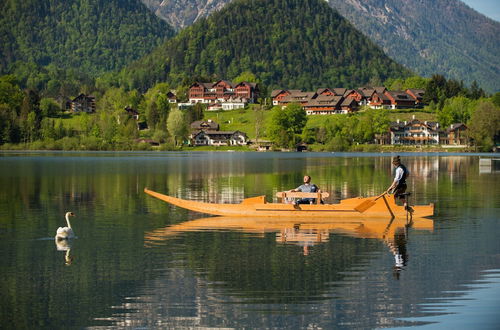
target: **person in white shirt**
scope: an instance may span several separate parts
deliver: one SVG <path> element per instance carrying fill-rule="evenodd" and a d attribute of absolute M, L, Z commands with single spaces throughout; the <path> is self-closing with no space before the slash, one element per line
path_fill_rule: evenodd
<path fill-rule="evenodd" d="M 410 173 L 405 166 L 401 163 L 400 156 L 395 156 L 392 161 L 393 166 L 396 168 L 395 172 L 395 176 L 391 186 L 387 189 L 386 193 L 391 194 L 389 193 L 394 193 L 395 202 L 399 198 L 403 203 L 405 209 L 409 209 L 407 204 L 405 192 L 407 188 L 406 180 Z"/>

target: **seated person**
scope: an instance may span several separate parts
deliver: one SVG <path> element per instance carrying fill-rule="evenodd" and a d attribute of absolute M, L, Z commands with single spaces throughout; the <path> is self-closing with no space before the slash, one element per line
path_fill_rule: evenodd
<path fill-rule="evenodd" d="M 321 192 L 321 190 L 315 184 L 311 183 L 311 177 L 307 175 L 303 178 L 304 183 L 300 186 L 295 189 L 289 190 L 292 192 Z M 316 203 L 316 199 L 314 198 L 301 198 L 293 203 L 294 205 L 301 204 L 312 204 Z"/>

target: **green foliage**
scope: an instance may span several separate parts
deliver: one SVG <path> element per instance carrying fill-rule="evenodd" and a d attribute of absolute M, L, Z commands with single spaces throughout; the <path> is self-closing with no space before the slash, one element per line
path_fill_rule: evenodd
<path fill-rule="evenodd" d="M 323 86 L 356 87 L 374 79 L 384 81 L 390 77 L 406 77 L 410 72 L 386 56 L 383 51 L 352 27 L 350 23 L 321 1 L 313 0 L 241 0 L 230 4 L 207 19 L 202 19 L 183 31 L 150 54 L 126 68 L 120 75 L 121 84 L 127 88 L 146 90 L 159 81 L 166 81 L 178 85 L 186 85 L 185 81 L 197 76 L 212 80 L 234 78 L 260 81 L 271 88 L 278 87 L 314 89 Z"/>
<path fill-rule="evenodd" d="M 92 1 L 78 0 L 69 1 L 47 0 L 5 0 L 0 6 L 2 13 L 0 20 L 0 74 L 11 72 L 17 74 L 24 86 L 42 91 L 49 95 L 66 94 L 65 89 L 73 90 L 80 85 L 91 83 L 88 77 L 93 77 L 104 72 L 121 68 L 132 61 L 144 55 L 174 34 L 173 30 L 138 1 L 132 0 L 96 0 Z"/>
<path fill-rule="evenodd" d="M 252 73 L 252 72 L 247 71 L 243 72 L 232 80 L 235 83 L 245 82 L 249 82 L 260 83 L 259 79 Z"/>
<path fill-rule="evenodd" d="M 446 100 L 454 97 L 461 96 L 467 97 L 474 100 L 485 97 L 485 93 L 482 89 L 478 87 L 477 83 L 474 81 L 470 88 L 464 87 L 463 83 L 455 80 L 447 80 L 443 75 L 433 75 L 431 79 L 428 82 L 425 88 L 426 92 L 424 96 L 424 102 L 432 105 L 439 110 L 442 109 Z"/>
<path fill-rule="evenodd" d="M 42 98 L 40 102 L 40 107 L 42 114 L 43 117 L 53 117 L 58 115 L 61 111 L 61 109 L 59 105 L 54 99 L 50 98 Z"/>
<path fill-rule="evenodd" d="M 188 124 L 186 120 L 185 115 L 181 110 L 175 109 L 169 114 L 167 122 L 167 127 L 168 131 L 174 142 L 174 146 L 178 146 L 183 140 L 183 139 L 187 137 L 188 131 Z"/>
<path fill-rule="evenodd" d="M 164 83 L 158 83 L 148 90 L 144 95 L 138 107 L 140 113 L 145 116 L 148 127 L 155 129 L 155 128 L 159 126 L 164 130 L 170 109 L 170 104 L 168 100 L 167 93 L 170 92 L 170 88 L 168 84 Z"/>
<path fill-rule="evenodd" d="M 291 148 L 295 146 L 299 139 L 299 137 L 307 122 L 306 113 L 299 104 L 291 104 L 283 109 L 280 107 L 275 107 L 272 112 L 268 125 L 268 137 L 279 146 Z"/>
<path fill-rule="evenodd" d="M 492 101 L 495 106 L 500 107 L 500 92 L 495 93 L 492 97 Z"/>
<path fill-rule="evenodd" d="M 401 78 L 390 78 L 385 82 L 384 86 L 390 90 L 396 90 L 419 89 L 426 89 L 428 83 L 430 79 L 419 76 L 412 76 L 405 79 Z M 375 84 L 371 86 L 376 86 Z"/>
<path fill-rule="evenodd" d="M 469 135 L 473 140 L 475 145 L 478 146 L 481 151 L 491 151 L 493 146 L 497 143 L 500 143 L 500 108 L 495 106 L 492 102 L 480 102 L 477 108 L 472 115 L 468 125 L 469 129 Z"/>
<path fill-rule="evenodd" d="M 442 109 L 437 111 L 437 117 L 439 122 L 441 126 L 446 127 L 452 124 L 457 123 L 467 123 L 477 105 L 477 101 L 472 100 L 467 98 L 463 96 L 459 96 L 446 100 Z"/>

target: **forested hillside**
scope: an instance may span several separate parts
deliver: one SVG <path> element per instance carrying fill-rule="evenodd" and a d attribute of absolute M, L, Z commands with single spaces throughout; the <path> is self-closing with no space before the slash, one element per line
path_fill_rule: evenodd
<path fill-rule="evenodd" d="M 175 33 L 171 27 L 148 10 L 139 0 L 2 0 L 0 6 L 0 74 L 12 73 L 32 87 L 41 90 L 47 87 L 50 80 L 54 80 L 52 85 L 60 85 L 69 80 L 91 77 L 106 71 L 118 69 L 149 52 Z"/>
<path fill-rule="evenodd" d="M 463 81 L 469 86 L 475 80 L 484 88 L 491 92 L 500 91 L 500 23 L 476 12 L 458 0 L 326 0 L 330 5 L 379 46 L 391 57 L 421 75 L 429 77 L 434 74 L 441 74 L 456 80 Z M 177 28 L 181 28 L 222 7 L 232 0 L 141 0 L 159 16 Z"/>
<path fill-rule="evenodd" d="M 380 84 L 390 77 L 402 77 L 408 75 L 409 71 L 392 60 L 381 50 L 359 32 L 346 20 L 328 6 L 323 0 L 237 0 L 206 19 L 200 20 L 160 47 L 151 54 L 130 66 L 122 72 L 120 80 L 127 88 L 145 90 L 158 81 L 165 81 L 177 84 L 184 80 L 197 76 L 201 76 L 211 80 L 218 79 L 232 79 L 245 72 L 255 75 L 258 80 L 271 87 L 310 89 L 322 86 L 332 86 L 353 87 L 369 83 Z"/>

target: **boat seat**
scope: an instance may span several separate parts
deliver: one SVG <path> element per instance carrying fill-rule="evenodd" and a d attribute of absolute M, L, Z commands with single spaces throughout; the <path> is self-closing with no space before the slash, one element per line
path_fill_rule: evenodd
<path fill-rule="evenodd" d="M 276 197 L 281 198 L 283 203 L 285 203 L 286 199 L 289 198 L 315 198 L 317 204 L 320 204 L 322 199 L 329 197 L 331 195 L 327 192 L 314 192 L 310 193 L 304 192 L 297 192 L 286 191 L 282 192 L 278 192 L 276 193 Z"/>

